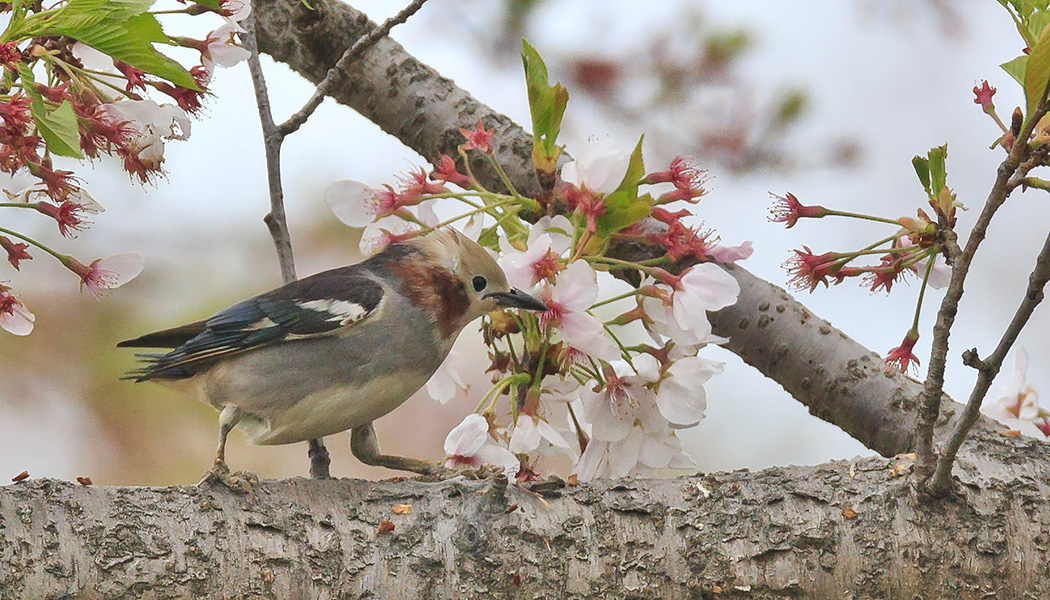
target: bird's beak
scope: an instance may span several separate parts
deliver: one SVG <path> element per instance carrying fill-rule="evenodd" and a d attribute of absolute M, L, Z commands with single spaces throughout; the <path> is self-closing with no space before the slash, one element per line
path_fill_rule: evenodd
<path fill-rule="evenodd" d="M 486 295 L 485 299 L 492 298 L 502 307 L 511 308 L 518 308 L 527 310 L 542 311 L 548 310 L 545 304 L 533 296 L 522 291 L 516 288 L 512 288 L 506 292 L 494 292 Z"/>

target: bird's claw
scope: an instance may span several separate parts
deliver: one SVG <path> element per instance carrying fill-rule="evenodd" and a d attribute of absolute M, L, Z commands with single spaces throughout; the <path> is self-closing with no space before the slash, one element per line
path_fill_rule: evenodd
<path fill-rule="evenodd" d="M 254 497 L 254 486 L 259 483 L 259 477 L 248 471 L 241 471 L 231 472 L 225 462 L 217 462 L 203 476 L 197 485 L 201 487 L 219 484 L 239 494 L 245 494 L 252 498 Z"/>

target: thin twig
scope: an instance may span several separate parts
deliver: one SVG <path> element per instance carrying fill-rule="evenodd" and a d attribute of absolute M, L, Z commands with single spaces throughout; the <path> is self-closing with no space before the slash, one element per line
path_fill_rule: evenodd
<path fill-rule="evenodd" d="M 255 31 L 255 16 L 250 14 L 244 23 L 246 33 L 242 36 L 244 46 L 250 53 L 248 63 L 255 91 L 262 131 L 266 162 L 271 210 L 264 218 L 273 239 L 279 261 L 283 282 L 288 283 L 296 279 L 293 254 L 284 206 L 283 189 L 281 179 L 280 152 L 284 136 L 279 134 L 272 116 L 265 79 L 262 70 Z"/>
<path fill-rule="evenodd" d="M 326 74 L 302 109 L 292 115 L 276 129 L 281 137 L 289 135 L 302 126 L 322 102 L 332 85 L 338 82 L 346 69 L 366 51 L 391 31 L 393 27 L 404 22 L 421 8 L 427 0 L 414 0 L 396 15 L 388 19 L 380 26 L 359 39 L 346 50 L 342 56 Z"/>
<path fill-rule="evenodd" d="M 1007 355 L 1038 304 L 1044 299 L 1044 289 L 1050 279 L 1050 233 L 1047 238 L 1042 249 L 1037 257 L 1036 264 L 1030 276 L 1027 290 L 1010 323 L 992 354 L 984 360 L 977 359 L 976 352 L 972 352 L 969 363 L 978 370 L 978 378 L 963 411 L 963 416 L 957 424 L 943 450 L 932 479 L 928 485 L 929 492 L 935 496 L 940 496 L 946 493 L 950 488 L 952 466 L 958 451 L 970 430 L 978 418 L 981 404 Z"/>
<path fill-rule="evenodd" d="M 246 32 L 242 37 L 244 46 L 250 53 L 248 62 L 258 107 L 265 152 L 271 210 L 264 218 L 275 245 L 283 281 L 287 284 L 296 279 L 293 253 L 284 205 L 283 190 L 281 178 L 280 152 L 284 137 L 278 130 L 272 116 L 265 79 L 261 66 L 255 29 L 255 18 L 253 13 L 243 22 Z M 330 478 L 330 458 L 321 438 L 309 440 L 310 475 L 315 478 Z"/>
<path fill-rule="evenodd" d="M 916 426 L 916 474 L 923 483 L 933 474 L 937 463 L 937 456 L 933 446 L 934 427 L 939 416 L 950 333 L 964 289 L 964 283 L 974 255 L 986 235 L 991 219 L 1004 202 L 1015 185 L 1011 188 L 1011 179 L 1024 161 L 1029 150 L 1028 141 L 1037 123 L 1048 110 L 1047 96 L 1050 91 L 1050 81 L 1042 93 L 1041 99 L 1033 115 L 1029 116 L 1023 129 L 1017 137 L 1007 157 L 999 166 L 996 178 L 982 211 L 971 232 L 964 249 L 960 249 L 954 231 L 948 230 L 945 245 L 952 263 L 952 271 L 949 285 L 940 307 L 935 325 L 930 360 Z"/>

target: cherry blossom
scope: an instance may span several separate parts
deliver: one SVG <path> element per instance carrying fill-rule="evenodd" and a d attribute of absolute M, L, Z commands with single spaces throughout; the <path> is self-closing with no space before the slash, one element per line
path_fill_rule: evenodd
<path fill-rule="evenodd" d="M 32 256 L 27 251 L 30 245 L 26 243 L 15 242 L 0 234 L 0 248 L 6 251 L 9 263 L 17 270 L 20 270 L 20 261 L 25 260 L 31 260 Z"/>
<path fill-rule="evenodd" d="M 1016 419 L 1024 421 L 1032 421 L 1038 418 L 1040 412 L 1038 396 L 1038 390 L 1032 385 L 1027 382 L 1028 354 L 1024 349 L 1018 349 L 1014 358 L 1014 368 L 995 402 L 996 406 L 1004 413 Z"/>
<path fill-rule="evenodd" d="M 491 140 L 494 130 L 486 130 L 479 116 L 476 128 L 472 130 L 466 129 L 460 129 L 461 134 L 466 138 L 466 142 L 460 146 L 465 150 L 476 150 L 484 154 L 489 154 L 493 151 Z"/>
<path fill-rule="evenodd" d="M 886 365 L 896 368 L 903 373 L 907 373 L 912 364 L 918 366 L 920 362 L 913 352 L 914 347 L 919 338 L 918 332 L 911 328 L 907 333 L 901 345 L 892 349 L 884 360 Z"/>
<path fill-rule="evenodd" d="M 518 471 L 520 464 L 516 456 L 508 450 L 497 444 L 489 432 L 489 423 L 483 416 L 473 413 L 466 416 L 461 423 L 451 430 L 445 439 L 444 448 L 446 455 L 445 465 L 450 468 L 463 467 L 477 468 L 483 465 L 500 466 L 508 477 L 514 476 Z"/>
<path fill-rule="evenodd" d="M 133 100 L 127 99 L 103 105 L 102 109 L 107 116 L 119 122 L 125 122 L 125 126 L 129 131 L 128 150 L 129 158 L 138 161 L 147 170 L 159 170 L 164 159 L 164 140 L 187 140 L 191 130 L 191 122 L 185 111 L 175 105 L 167 104 L 161 105 L 151 100 Z"/>
<path fill-rule="evenodd" d="M 607 194 L 616 190 L 622 181 L 630 162 L 631 150 L 616 145 L 606 139 L 590 139 L 577 147 L 574 155 L 575 159 L 562 168 L 561 179 L 581 190 L 603 194 Z"/>
<path fill-rule="evenodd" d="M 670 424 L 660 413 L 655 395 L 649 386 L 659 379 L 658 365 L 654 357 L 644 354 L 635 357 L 634 364 L 638 372 L 634 375 L 625 362 L 618 362 L 613 366 L 615 373 L 607 373 L 607 383 L 598 391 L 590 391 L 583 396 L 584 417 L 591 422 L 591 439 L 576 466 L 576 472 L 581 480 L 586 481 L 599 477 L 623 477 L 633 475 L 650 475 L 654 469 L 669 468 L 690 468 L 694 464 L 683 451 Z"/>
<path fill-rule="evenodd" d="M 421 203 L 421 197 L 425 194 L 441 193 L 447 191 L 444 187 L 427 181 L 425 172 L 421 170 L 411 172 L 401 178 L 402 192 L 395 191 L 393 187 L 386 185 L 382 188 L 373 188 L 355 180 L 338 180 L 328 185 L 324 192 L 325 202 L 340 221 L 352 227 L 365 227 L 377 219 L 396 214 L 406 207 L 421 205 L 421 212 L 424 222 L 437 222 L 437 217 L 433 213 L 432 206 L 435 200 L 428 200 Z"/>
<path fill-rule="evenodd" d="M 573 230 L 571 222 L 565 216 L 559 215 L 554 217 L 542 217 L 531 229 L 528 238 L 526 251 L 520 251 L 515 248 L 504 238 L 500 239 L 503 256 L 498 260 L 512 286 L 527 290 L 532 288 L 540 281 L 551 280 L 564 268 L 561 262 L 562 257 L 571 248 L 572 240 L 566 232 Z"/>
<path fill-rule="evenodd" d="M 207 35 L 201 53 L 204 67 L 210 74 L 214 69 L 215 65 L 226 67 L 231 67 L 245 60 L 250 56 L 250 52 L 236 43 L 234 36 L 240 27 L 232 23 L 227 22 Z"/>
<path fill-rule="evenodd" d="M 740 292 L 739 283 L 722 268 L 712 263 L 702 263 L 692 267 L 679 277 L 664 273 L 663 278 L 665 283 L 657 284 L 657 288 L 665 291 L 665 299 L 648 297 L 643 300 L 643 307 L 653 322 L 649 329 L 654 333 L 665 336 L 684 346 L 694 346 L 706 343 L 726 341 L 712 334 L 712 328 L 707 315 L 708 311 L 717 311 L 736 302 Z"/>
<path fill-rule="evenodd" d="M 84 265 L 75 259 L 70 257 L 63 258 L 63 264 L 81 278 L 81 288 L 86 287 L 96 299 L 101 300 L 105 295 L 106 291 L 120 287 L 138 276 L 144 267 L 144 260 L 141 254 L 131 252 L 127 253 L 119 253 L 103 259 L 96 259 L 88 265 Z"/>
<path fill-rule="evenodd" d="M 610 361 L 619 357 L 620 353 L 616 345 L 607 335 L 601 320 L 586 312 L 597 298 L 598 290 L 596 274 L 591 266 L 584 261 L 574 261 L 560 274 L 553 285 L 544 287 L 540 292 L 541 299 L 548 306 L 548 310 L 540 315 L 541 327 L 545 330 L 552 326 L 556 327 L 562 338 L 567 344 L 594 358 Z"/>
<path fill-rule="evenodd" d="M 390 216 L 368 224 L 362 233 L 359 243 L 359 250 L 367 256 L 377 253 L 391 243 L 403 240 L 418 234 L 419 230 L 416 226 L 398 217 Z"/>
<path fill-rule="evenodd" d="M 597 390 L 587 390 L 583 396 L 584 417 L 591 425 L 591 433 L 593 440 L 616 442 L 623 440 L 637 423 L 647 423 L 652 427 L 663 419 L 657 411 L 656 396 L 649 386 L 660 379 L 659 366 L 655 358 L 647 354 L 635 356 L 633 369 L 626 361 L 617 361 L 607 370 L 605 384 Z"/>
<path fill-rule="evenodd" d="M 0 283 L 0 328 L 15 335 L 22 336 L 30 335 L 34 327 L 35 317 L 20 300 L 10 293 L 10 288 Z"/>
<path fill-rule="evenodd" d="M 706 393 L 703 386 L 711 377 L 724 371 L 725 364 L 696 356 L 688 356 L 675 361 L 665 371 L 664 378 L 660 381 L 656 396 L 657 406 L 661 414 L 668 422 L 672 428 L 686 428 L 695 426 L 703 419 L 706 408 Z"/>
<path fill-rule="evenodd" d="M 456 342 L 445 359 L 426 384 L 427 393 L 435 400 L 442 404 L 447 404 L 455 397 L 469 390 L 469 386 L 463 381 L 462 370 L 463 366 L 469 363 L 472 356 L 470 352 L 465 350 L 462 342 L 465 338 L 461 336 Z"/>

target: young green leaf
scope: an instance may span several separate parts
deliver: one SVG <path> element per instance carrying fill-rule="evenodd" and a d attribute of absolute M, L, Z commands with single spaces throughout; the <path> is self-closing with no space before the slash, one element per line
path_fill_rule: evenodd
<path fill-rule="evenodd" d="M 1028 55 L 1022 55 L 1008 62 L 1001 64 L 1000 67 L 1014 79 L 1019 84 L 1023 86 L 1024 84 L 1025 72 L 1028 60 Z"/>
<path fill-rule="evenodd" d="M 550 86 L 546 66 L 539 54 L 527 41 L 523 39 L 522 59 L 524 68 L 534 136 L 533 161 L 535 166 L 543 172 L 551 173 L 555 171 L 562 148 L 556 144 L 562 119 L 568 102 L 568 92 L 560 83 Z"/>
<path fill-rule="evenodd" d="M 79 135 L 77 117 L 70 102 L 67 100 L 53 110 L 39 112 L 34 109 L 35 103 L 31 104 L 31 111 L 43 139 L 49 151 L 57 155 L 78 158 L 83 158 L 79 145 Z"/>
<path fill-rule="evenodd" d="M 1030 50 L 1024 76 L 1024 87 L 1026 102 L 1026 119 L 1030 118 L 1035 111 L 1050 81 L 1050 28 L 1044 30 L 1038 42 Z"/>
<path fill-rule="evenodd" d="M 928 154 L 931 183 L 930 195 L 933 197 L 938 194 L 946 185 L 946 168 L 947 144 L 931 149 Z"/>
<path fill-rule="evenodd" d="M 930 179 L 929 159 L 917 155 L 912 158 L 912 164 L 915 171 L 927 194 L 932 195 Z"/>

